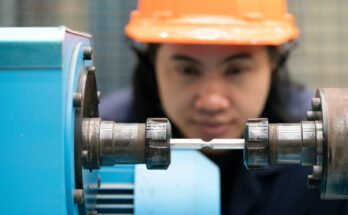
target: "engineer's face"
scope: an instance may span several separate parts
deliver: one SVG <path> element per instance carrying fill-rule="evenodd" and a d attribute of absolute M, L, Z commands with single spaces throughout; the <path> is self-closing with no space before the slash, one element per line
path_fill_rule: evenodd
<path fill-rule="evenodd" d="M 248 118 L 259 117 L 264 107 L 269 91 L 271 79 L 271 64 L 267 48 L 263 46 L 237 46 L 203 45 L 165 44 L 160 46 L 156 56 L 155 63 L 157 82 L 159 89 L 160 98 L 164 111 L 170 119 L 187 138 L 200 138 L 204 139 L 221 138 L 235 138 L 241 136 L 245 126 L 245 122 Z"/>

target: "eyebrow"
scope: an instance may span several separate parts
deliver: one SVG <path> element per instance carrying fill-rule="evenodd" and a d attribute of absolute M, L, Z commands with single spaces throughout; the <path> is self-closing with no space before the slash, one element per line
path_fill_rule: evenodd
<path fill-rule="evenodd" d="M 245 53 L 236 53 L 238 54 L 233 54 L 225 58 L 221 61 L 221 65 L 222 64 L 226 63 L 230 61 L 244 59 L 248 59 L 252 58 L 251 54 Z M 185 55 L 180 54 L 176 54 L 171 57 L 171 58 L 175 60 L 181 61 L 185 61 L 196 64 L 202 64 L 202 62 L 195 58 Z"/>
<path fill-rule="evenodd" d="M 176 54 L 172 56 L 172 59 L 180 61 L 185 61 L 196 64 L 201 64 L 203 63 L 195 58 L 185 55 L 180 54 Z"/>
<path fill-rule="evenodd" d="M 250 59 L 252 58 L 251 54 L 247 53 L 236 53 L 238 54 L 233 54 L 225 58 L 221 61 L 221 64 L 228 63 L 226 62 L 237 60 Z"/>

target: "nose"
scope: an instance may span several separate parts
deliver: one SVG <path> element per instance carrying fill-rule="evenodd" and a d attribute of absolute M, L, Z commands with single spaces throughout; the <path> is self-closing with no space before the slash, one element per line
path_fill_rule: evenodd
<path fill-rule="evenodd" d="M 211 90 L 207 91 L 201 91 L 201 93 L 197 96 L 195 100 L 194 105 L 196 109 L 203 113 L 210 114 L 215 114 L 223 112 L 229 107 L 229 100 L 227 96 L 222 92 L 214 91 Z"/>

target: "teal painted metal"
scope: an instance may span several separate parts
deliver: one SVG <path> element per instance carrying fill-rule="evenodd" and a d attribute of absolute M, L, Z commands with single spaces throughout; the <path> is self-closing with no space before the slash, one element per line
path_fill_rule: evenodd
<path fill-rule="evenodd" d="M 73 191 L 75 187 L 74 158 L 74 122 L 73 93 L 76 89 L 79 75 L 82 67 L 90 66 L 92 62 L 83 60 L 82 48 L 91 46 L 91 36 L 72 31 L 64 27 L 54 28 L 0 28 L 0 155 L 0 210 L 1 214 L 53 215 L 78 214 L 77 206 L 73 201 Z M 102 183 L 109 184 L 121 183 L 134 184 L 134 209 L 136 214 L 220 214 L 219 172 L 217 167 L 200 153 L 196 152 L 175 151 L 172 155 L 172 164 L 167 171 L 160 171 L 148 170 L 142 165 L 136 167 L 131 165 L 125 166 L 104 167 L 99 171 L 83 170 L 84 188 L 96 186 L 98 174 L 102 176 Z"/>
<path fill-rule="evenodd" d="M 63 61 L 62 45 L 65 35 L 63 32 L 64 27 L 59 28 L 0 28 L 0 68 L 26 68 L 39 69 L 37 68 L 46 69 L 57 69 L 61 68 Z"/>
<path fill-rule="evenodd" d="M 73 201 L 73 191 L 75 187 L 74 172 L 74 115 L 72 95 L 76 88 L 80 67 L 91 63 L 82 60 L 82 47 L 90 46 L 90 36 L 72 31 L 64 27 L 55 28 L 0 28 L 0 98 L 1 102 L 0 111 L 1 148 L 0 165 L 1 172 L 0 177 L 0 210 L 2 214 L 55 214 L 59 215 L 70 214 L 77 214 L 77 207 Z M 84 177 L 86 183 L 96 183 L 96 177 L 97 171 L 90 175 L 86 170 Z"/>
<path fill-rule="evenodd" d="M 125 183 L 134 184 L 135 169 L 135 165 L 113 165 L 115 166 L 111 166 L 101 167 L 100 171 L 99 171 L 101 176 L 102 182 L 102 184 L 109 184 L 116 183 L 123 184 Z"/>
<path fill-rule="evenodd" d="M 116 199 L 114 209 L 110 205 L 104 210 L 101 209 L 102 212 L 108 211 L 109 213 L 116 214 L 116 212 L 123 212 L 115 205 L 120 204 L 124 206 L 127 204 L 133 204 L 132 210 L 126 211 L 136 215 L 177 215 L 179 214 L 220 215 L 220 176 L 218 167 L 204 155 L 197 151 L 173 150 L 171 156 L 171 163 L 168 170 L 148 170 L 145 165 L 117 165 L 110 167 L 102 167 L 100 171 L 102 182 L 107 187 L 119 187 L 116 185 L 131 185 L 133 188 L 134 202 L 120 202 Z M 111 195 L 116 194 L 120 194 L 123 190 L 110 189 L 108 193 Z"/>
<path fill-rule="evenodd" d="M 171 155 L 172 161 L 167 171 L 149 170 L 143 165 L 136 166 L 135 179 L 135 204 L 134 206 L 136 215 L 160 215 L 164 214 L 168 215 L 187 214 L 212 215 L 220 215 L 220 176 L 218 167 L 204 155 L 198 151 L 173 150 Z"/>

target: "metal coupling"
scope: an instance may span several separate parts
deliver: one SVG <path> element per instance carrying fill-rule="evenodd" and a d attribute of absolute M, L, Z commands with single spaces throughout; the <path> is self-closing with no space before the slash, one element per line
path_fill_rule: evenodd
<path fill-rule="evenodd" d="M 110 121 L 103 121 L 99 118 L 87 118 L 83 120 L 82 127 L 83 136 L 82 140 L 83 144 L 82 155 L 82 163 L 84 167 L 91 170 L 100 168 L 100 166 L 110 166 L 116 164 L 141 164 L 145 163 L 148 169 L 167 169 L 170 163 L 170 149 L 171 127 L 169 121 L 166 119 L 148 119 L 146 124 L 128 123 L 117 123 Z"/>
<path fill-rule="evenodd" d="M 269 164 L 269 133 L 268 135 L 269 128 L 268 119 L 264 118 L 256 118 L 254 119 L 249 119 L 246 124 L 244 135 L 245 140 L 244 157 L 244 162 L 245 166 L 249 169 L 260 168 L 267 168 Z"/>
<path fill-rule="evenodd" d="M 279 164 L 290 164 L 315 165 L 321 162 L 322 125 L 321 121 L 304 121 L 300 123 L 273 124 L 269 124 L 267 119 L 260 118 L 258 119 L 249 119 L 246 124 L 245 137 L 244 162 L 247 168 L 266 168 L 270 165 Z"/>
<path fill-rule="evenodd" d="M 170 148 L 171 130 L 171 126 L 167 118 L 149 118 L 146 122 L 146 135 L 145 133 L 146 138 L 145 159 L 146 165 L 148 169 L 167 169 L 170 163 Z"/>

